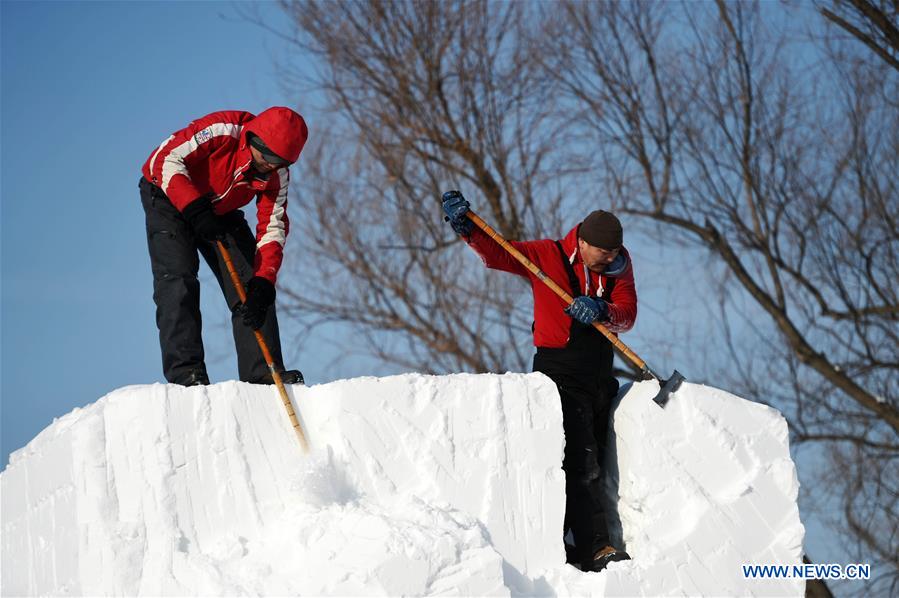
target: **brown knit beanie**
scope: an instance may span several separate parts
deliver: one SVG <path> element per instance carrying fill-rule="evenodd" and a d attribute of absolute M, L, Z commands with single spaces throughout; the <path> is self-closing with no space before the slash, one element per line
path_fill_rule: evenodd
<path fill-rule="evenodd" d="M 623 240 L 623 233 L 621 224 L 617 217 L 611 213 L 603 210 L 596 210 L 588 215 L 581 224 L 578 233 L 579 237 L 592 246 L 610 250 L 621 247 Z"/>

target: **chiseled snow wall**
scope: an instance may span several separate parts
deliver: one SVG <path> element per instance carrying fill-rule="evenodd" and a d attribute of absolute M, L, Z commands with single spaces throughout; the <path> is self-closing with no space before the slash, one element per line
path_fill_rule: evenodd
<path fill-rule="evenodd" d="M 620 520 L 619 535 L 635 559 L 598 574 L 584 574 L 566 565 L 560 533 L 564 507 L 561 413 L 554 384 L 540 374 L 365 377 L 290 390 L 314 450 L 303 457 L 274 389 L 233 382 L 189 389 L 164 385 L 126 387 L 58 420 L 14 456 L 1 476 L 2 595 L 72 594 L 91 595 L 324 595 L 518 595 L 803 594 L 801 581 L 744 580 L 741 563 L 799 563 L 803 531 L 795 504 L 798 485 L 788 452 L 785 420 L 775 411 L 705 387 L 685 384 L 664 411 L 650 401 L 658 386 L 648 382 L 632 386 L 616 410 L 607 490 Z"/>

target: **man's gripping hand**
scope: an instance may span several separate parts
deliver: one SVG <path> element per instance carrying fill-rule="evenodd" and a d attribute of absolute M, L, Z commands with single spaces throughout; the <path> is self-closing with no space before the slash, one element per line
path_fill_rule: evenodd
<path fill-rule="evenodd" d="M 224 219 L 214 213 L 211 200 L 217 196 L 210 192 L 195 199 L 184 208 L 182 214 L 193 229 L 197 237 L 206 242 L 213 242 L 224 239 L 228 231 L 228 227 Z"/>
<path fill-rule="evenodd" d="M 268 309 L 274 304 L 276 292 L 273 284 L 264 278 L 254 276 L 247 282 L 246 302 L 241 304 L 236 308 L 236 312 L 241 315 L 244 325 L 256 330 L 260 329 L 265 321 Z"/>
<path fill-rule="evenodd" d="M 582 323 L 586 325 L 590 325 L 595 321 L 605 321 L 608 317 L 609 308 L 607 303 L 602 299 L 594 297 L 583 296 L 579 296 L 564 310 L 566 314 Z"/>
<path fill-rule="evenodd" d="M 445 220 L 449 222 L 455 232 L 460 235 L 465 236 L 469 236 L 473 230 L 474 224 L 467 216 L 470 207 L 469 203 L 458 190 L 452 190 L 443 194 L 442 199 L 442 204 L 443 210 L 446 215 Z"/>

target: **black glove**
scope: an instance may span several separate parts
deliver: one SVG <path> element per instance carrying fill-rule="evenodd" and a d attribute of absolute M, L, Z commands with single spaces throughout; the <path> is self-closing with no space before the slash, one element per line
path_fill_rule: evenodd
<path fill-rule="evenodd" d="M 246 302 L 240 305 L 236 308 L 236 312 L 241 315 L 245 325 L 255 330 L 257 330 L 261 328 L 265 320 L 268 308 L 274 304 L 276 291 L 274 285 L 265 278 L 254 276 L 247 282 Z"/>
<path fill-rule="evenodd" d="M 474 224 L 466 215 L 469 210 L 470 204 L 457 189 L 443 193 L 442 200 L 442 206 L 446 215 L 445 220 L 449 222 L 456 233 L 463 236 L 469 236 L 473 230 Z"/>
<path fill-rule="evenodd" d="M 584 324 L 589 325 L 598 320 L 603 321 L 607 319 L 609 310 L 608 305 L 603 299 L 595 297 L 583 296 L 579 296 L 564 310 L 566 314 Z"/>
<path fill-rule="evenodd" d="M 211 242 L 224 239 L 228 231 L 228 227 L 225 220 L 214 213 L 212 206 L 212 199 L 218 196 L 211 192 L 197 198 L 187 205 L 182 212 L 184 217 L 192 227 L 197 237 L 206 242 Z"/>

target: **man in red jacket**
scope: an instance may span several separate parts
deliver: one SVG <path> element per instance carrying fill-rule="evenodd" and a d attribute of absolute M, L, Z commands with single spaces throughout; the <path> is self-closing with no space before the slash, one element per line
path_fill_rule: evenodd
<path fill-rule="evenodd" d="M 289 165 L 297 160 L 309 134 L 305 122 L 297 112 L 285 107 L 272 107 L 257 115 L 241 111 L 221 111 L 204 116 L 169 136 L 147 159 L 139 185 L 146 222 L 164 374 L 169 382 L 190 386 L 209 383 L 202 345 L 198 251 L 215 275 L 232 312 L 232 325 L 237 354 L 240 381 L 272 384 L 273 380 L 255 339 L 254 330 L 262 330 L 278 369 L 284 370 L 274 303 L 276 279 L 289 229 L 287 210 Z M 230 246 L 235 267 L 247 289 L 246 303 L 241 303 L 215 245 L 220 239 Z M 257 224 L 254 236 L 240 208 L 256 199 Z M 285 383 L 303 382 L 298 370 L 281 373 Z"/>
<path fill-rule="evenodd" d="M 615 334 L 632 329 L 637 313 L 637 300 L 632 267 L 627 250 L 622 245 L 623 230 L 614 214 L 600 210 L 591 213 L 562 239 L 512 242 L 513 246 L 575 298 L 569 306 L 466 216 L 471 204 L 456 190 L 443 195 L 443 208 L 452 227 L 481 257 L 487 267 L 513 273 L 529 280 L 534 298 L 534 343 L 537 348 L 532 370 L 544 373 L 556 383 L 560 394 L 566 442 L 563 463 L 566 479 L 566 513 L 563 533 L 570 529 L 576 545 L 568 560 L 586 571 L 600 571 L 610 562 L 631 558 L 626 553 L 612 546 L 602 503 L 601 477 L 611 404 L 618 392 L 618 383 L 612 374 L 613 351 L 611 343 L 591 325 L 597 320 Z"/>

